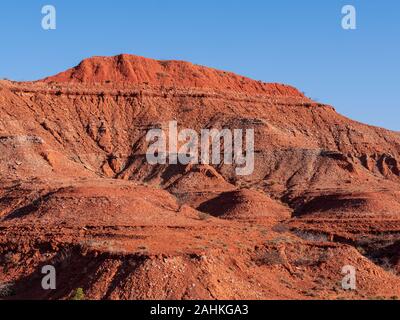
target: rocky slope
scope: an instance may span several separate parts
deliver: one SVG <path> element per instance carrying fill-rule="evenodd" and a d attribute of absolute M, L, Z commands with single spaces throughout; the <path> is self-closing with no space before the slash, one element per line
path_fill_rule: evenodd
<path fill-rule="evenodd" d="M 96 57 L 85 60 L 76 67 L 41 81 L 20 83 L 0 80 L 0 284 L 0 292 L 7 299 L 69 299 L 79 287 L 92 299 L 276 299 L 392 298 L 400 295 L 400 166 L 400 134 L 358 123 L 340 115 L 330 106 L 314 102 L 291 86 L 263 83 L 229 73 L 178 61 L 158 61 L 130 55 L 120 55 L 115 57 Z M 250 176 L 237 176 L 233 165 L 149 165 L 144 155 L 149 145 L 145 138 L 148 129 L 163 127 L 171 120 L 177 121 L 179 128 L 255 129 L 255 170 Z M 56 290 L 46 291 L 41 288 L 41 266 L 53 264 L 58 274 Z M 357 291 L 344 291 L 341 287 L 341 268 L 351 264 L 357 269 Z"/>

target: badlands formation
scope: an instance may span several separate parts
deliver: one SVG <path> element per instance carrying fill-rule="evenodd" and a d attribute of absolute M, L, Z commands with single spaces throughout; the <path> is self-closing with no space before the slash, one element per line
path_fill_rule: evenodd
<path fill-rule="evenodd" d="M 264 83 L 233 74 L 179 61 L 158 61 L 130 55 L 112 57 L 93 57 L 60 74 L 35 82 L 0 81 L 0 289 L 1 299 L 70 299 L 79 287 L 89 299 L 394 299 L 400 295 L 400 134 L 353 121 L 337 113 L 333 107 L 313 101 L 294 88 L 286 85 Z M 172 120 L 181 128 L 191 128 L 199 132 L 203 128 L 254 129 L 254 170 L 251 175 L 236 175 L 235 165 L 175 164 L 149 164 L 146 160 L 146 133 L 153 128 L 162 128 Z M 42 290 L 42 266 L 53 265 L 57 273 L 56 290 Z M 356 290 L 344 290 L 342 268 L 349 265 L 356 269 Z"/>

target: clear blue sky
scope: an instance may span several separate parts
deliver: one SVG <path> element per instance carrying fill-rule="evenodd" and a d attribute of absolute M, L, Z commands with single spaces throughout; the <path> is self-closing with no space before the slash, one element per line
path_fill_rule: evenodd
<path fill-rule="evenodd" d="M 113 55 L 121 53 L 130 53 L 158 59 L 177 59 L 235 72 L 258 80 L 287 83 L 295 86 L 312 98 L 334 105 L 339 112 L 356 120 L 400 131 L 400 0 L 394 0 L 216 0 L 100 0 L 96 1 L 56 0 L 1 0 L 0 5 L 0 76 L 16 80 L 33 80 L 54 74 L 75 65 L 84 58 L 96 55 Z M 41 27 L 41 7 L 47 4 L 53 4 L 57 10 L 57 30 L 45 32 Z M 353 4 L 357 10 L 357 30 L 347 31 L 341 28 L 341 7 L 346 4 Z"/>

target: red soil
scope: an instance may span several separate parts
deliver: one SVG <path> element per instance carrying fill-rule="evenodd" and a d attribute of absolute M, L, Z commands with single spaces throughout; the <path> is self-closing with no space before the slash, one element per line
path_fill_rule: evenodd
<path fill-rule="evenodd" d="M 400 201 L 400 134 L 358 123 L 337 114 L 331 106 L 315 103 L 290 86 L 262 83 L 229 73 L 176 61 L 159 61 L 127 55 L 108 58 L 98 57 L 85 60 L 77 67 L 45 80 L 31 83 L 0 81 L 0 291 L 6 299 L 68 299 L 81 287 L 89 299 L 350 299 L 391 298 L 400 295 Z M 148 145 L 144 137 L 149 128 L 161 126 L 175 119 L 181 128 L 253 128 L 255 132 L 255 170 L 251 176 L 236 176 L 234 166 L 221 164 L 217 166 L 149 165 L 144 154 Z M 57 290 L 47 292 L 41 288 L 41 265 L 53 264 L 57 271 Z M 351 264 L 357 269 L 357 291 L 344 291 L 340 286 L 342 266 Z M 4 291 L 5 284 L 12 292 Z"/>

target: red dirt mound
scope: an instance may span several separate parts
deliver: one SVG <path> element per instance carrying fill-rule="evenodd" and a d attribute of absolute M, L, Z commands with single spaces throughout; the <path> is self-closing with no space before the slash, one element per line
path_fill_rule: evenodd
<path fill-rule="evenodd" d="M 205 212 L 219 218 L 228 219 L 240 219 L 252 221 L 265 219 L 282 220 L 289 218 L 291 214 L 289 208 L 282 205 L 260 192 L 254 190 L 242 189 L 243 190 L 222 193 L 222 194 L 201 204 L 197 209 L 200 211 Z"/>

